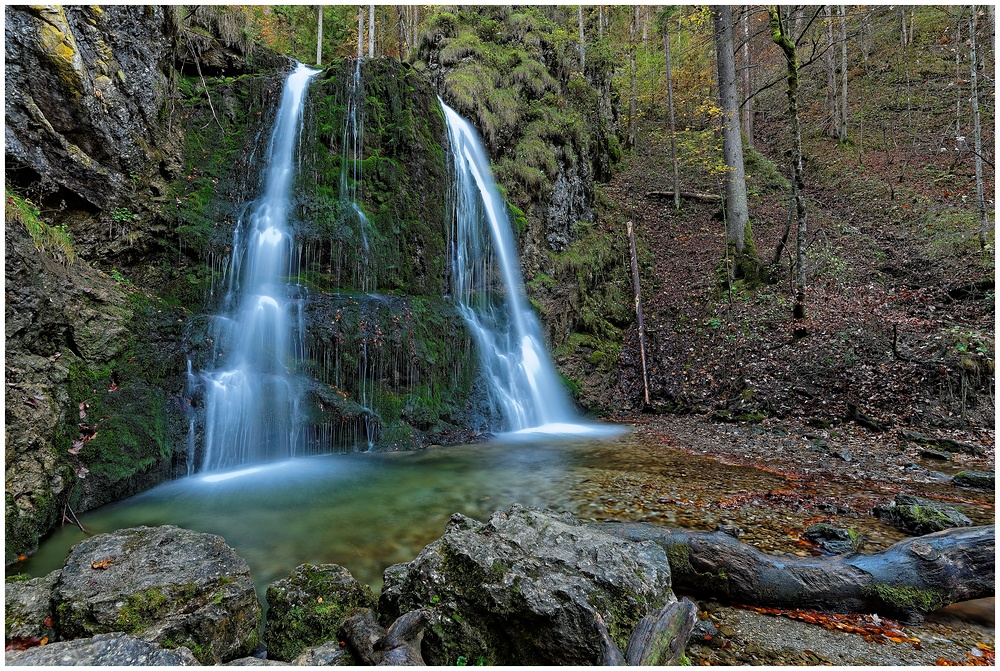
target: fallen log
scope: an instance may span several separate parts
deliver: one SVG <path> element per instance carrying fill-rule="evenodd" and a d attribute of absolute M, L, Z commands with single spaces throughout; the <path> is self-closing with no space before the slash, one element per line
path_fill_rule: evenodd
<path fill-rule="evenodd" d="M 690 191 L 679 191 L 681 198 L 700 202 L 713 203 L 722 202 L 722 197 L 716 194 Z M 646 192 L 645 195 L 648 198 L 657 197 L 674 198 L 674 192 L 672 191 L 654 191 Z"/>
<path fill-rule="evenodd" d="M 673 584 L 680 591 L 753 605 L 881 614 L 917 622 L 925 614 L 952 603 L 995 595 L 995 525 L 954 529 L 904 540 L 878 553 L 805 558 L 768 555 L 721 532 L 681 531 L 644 523 L 596 523 L 604 532 L 633 541 L 653 541 L 663 547 L 670 562 Z"/>

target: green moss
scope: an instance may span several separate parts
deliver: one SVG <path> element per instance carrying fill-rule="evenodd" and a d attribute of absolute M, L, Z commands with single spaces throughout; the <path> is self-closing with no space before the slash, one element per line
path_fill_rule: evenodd
<path fill-rule="evenodd" d="M 925 590 L 912 586 L 895 587 L 884 583 L 877 582 L 864 590 L 868 597 L 876 597 L 884 603 L 898 611 L 917 611 L 926 613 L 939 609 L 949 602 L 934 590 Z"/>
<path fill-rule="evenodd" d="M 152 587 L 139 593 L 128 595 L 124 605 L 119 608 L 116 620 L 116 630 L 131 633 L 139 632 L 147 628 L 151 622 L 160 616 L 170 602 L 170 598 L 158 588 Z"/>
<path fill-rule="evenodd" d="M 304 649 L 331 640 L 336 640 L 338 630 L 349 612 L 359 608 L 375 608 L 376 599 L 368 586 L 353 581 L 345 583 L 343 573 L 326 567 L 306 565 L 297 569 L 285 580 L 288 584 L 288 593 L 296 595 L 290 599 L 274 585 L 268 587 L 266 598 L 270 606 L 265 641 L 270 658 L 289 662 Z"/>

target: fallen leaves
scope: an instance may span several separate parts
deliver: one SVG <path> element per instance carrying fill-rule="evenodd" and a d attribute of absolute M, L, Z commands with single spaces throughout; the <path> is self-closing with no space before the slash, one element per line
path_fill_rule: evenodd
<path fill-rule="evenodd" d="M 884 644 L 888 642 L 912 644 L 915 649 L 921 649 L 920 639 L 908 636 L 902 630 L 901 626 L 898 622 L 871 614 L 841 614 L 799 609 L 785 609 L 740 605 L 739 607 L 766 615 L 782 616 L 817 625 L 832 631 L 840 631 L 859 635 L 868 641 Z"/>
<path fill-rule="evenodd" d="M 953 661 L 942 658 L 938 658 L 935 663 L 937 666 L 995 666 L 995 652 L 994 648 L 983 643 L 977 643 L 977 647 L 968 652 L 966 660 L 960 661 Z"/>
<path fill-rule="evenodd" d="M 7 640 L 5 646 L 5 651 L 20 651 L 32 648 L 46 645 L 49 641 L 49 637 L 14 637 Z"/>

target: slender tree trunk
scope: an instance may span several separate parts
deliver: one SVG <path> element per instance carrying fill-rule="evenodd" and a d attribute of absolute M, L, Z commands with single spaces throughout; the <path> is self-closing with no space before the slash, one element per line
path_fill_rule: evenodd
<path fill-rule="evenodd" d="M 748 245 L 746 239 L 749 227 L 748 208 L 742 146 L 739 124 L 739 102 L 736 86 L 735 59 L 733 44 L 733 27 L 732 5 L 712 6 L 717 58 L 719 90 L 723 118 L 723 152 L 726 165 L 725 202 L 726 237 L 727 247 L 732 248 L 733 277 L 742 277 L 755 274 L 756 260 L 753 256 L 752 239 Z"/>
<path fill-rule="evenodd" d="M 604 33 L 605 14 L 603 5 L 598 5 L 598 23 L 599 39 L 603 41 Z"/>
<path fill-rule="evenodd" d="M 848 97 L 847 90 L 848 72 L 847 49 L 847 34 L 846 9 L 844 5 L 840 5 L 838 8 L 840 18 L 841 40 L 841 101 L 840 108 L 841 116 L 839 141 L 846 144 L 848 137 Z"/>
<path fill-rule="evenodd" d="M 753 147 L 753 106 L 751 70 L 749 20 L 750 6 L 743 5 L 740 13 L 743 36 L 743 43 L 741 49 L 743 70 L 742 75 L 744 100 L 741 110 L 741 125 L 747 146 Z"/>
<path fill-rule="evenodd" d="M 970 74 L 971 102 L 973 117 L 977 203 L 980 223 L 979 230 L 979 238 L 982 249 L 986 249 L 988 226 L 984 195 L 983 169 L 981 133 L 981 122 L 978 95 L 978 61 L 976 51 L 977 14 L 978 8 L 974 4 L 970 9 Z"/>
<path fill-rule="evenodd" d="M 412 29 L 413 45 L 414 50 L 419 48 L 419 36 L 420 14 L 420 7 L 414 4 L 413 9 Z"/>
<path fill-rule="evenodd" d="M 837 88 L 836 67 L 836 62 L 834 50 L 834 34 L 832 22 L 832 6 L 826 5 L 824 11 L 827 15 L 824 25 L 827 41 L 827 48 L 824 56 L 827 72 L 827 110 L 829 118 L 829 123 L 827 127 L 827 135 L 839 138 L 839 129 L 840 115 L 838 107 L 839 100 Z"/>
<path fill-rule="evenodd" d="M 796 265 L 795 288 L 796 293 L 793 314 L 796 319 L 803 319 L 805 315 L 805 297 L 806 277 L 805 258 L 807 222 L 804 200 L 804 182 L 802 156 L 802 141 L 797 101 L 798 85 L 798 63 L 795 44 L 789 39 L 782 23 L 779 6 L 769 7 L 771 33 L 773 41 L 781 48 L 786 60 L 787 76 L 787 87 L 786 91 L 789 105 L 790 127 L 793 147 L 792 156 L 794 189 L 793 193 L 796 215 Z"/>
<path fill-rule="evenodd" d="M 323 24 L 324 5 L 318 5 L 318 23 L 317 32 L 316 55 L 316 63 L 317 67 L 321 67 L 322 63 Z"/>
<path fill-rule="evenodd" d="M 360 60 L 363 56 L 364 32 L 364 10 L 363 6 L 359 6 L 358 11 L 358 47 L 357 58 Z"/>
<path fill-rule="evenodd" d="M 960 17 L 956 25 L 955 51 L 956 73 L 956 81 L 961 81 L 962 78 L 960 60 L 960 50 L 961 40 L 960 36 L 962 27 L 962 22 Z M 961 86 L 956 86 L 956 122 L 955 137 L 957 138 L 962 135 L 960 128 L 961 122 L 961 113 L 962 91 Z"/>
<path fill-rule="evenodd" d="M 627 134 L 627 144 L 629 148 L 634 148 L 635 144 L 637 120 L 636 115 L 637 73 L 636 57 L 637 45 L 637 34 L 639 14 L 639 7 L 635 5 L 630 29 L 630 42 L 629 46 L 630 72 L 629 115 Z"/>
<path fill-rule="evenodd" d="M 369 22 L 368 45 L 368 59 L 374 58 L 375 19 L 375 4 L 369 4 Z"/>
<path fill-rule="evenodd" d="M 406 27 L 404 17 L 404 10 L 402 6 L 397 6 L 397 48 L 399 60 L 402 61 L 406 60 L 407 54 L 405 53 L 406 31 Z"/>
<path fill-rule="evenodd" d="M 585 47 L 584 19 L 583 14 L 583 6 L 578 4 L 578 19 L 579 41 L 579 48 L 580 70 L 583 75 L 586 76 Z"/>
<path fill-rule="evenodd" d="M 645 351 L 645 336 L 641 303 L 641 290 L 638 267 L 637 252 L 632 221 L 627 221 L 627 230 L 630 244 L 631 268 L 633 279 L 635 306 L 639 339 L 639 348 L 644 394 L 644 402 L 646 408 L 651 405 Z"/>
<path fill-rule="evenodd" d="M 670 36 L 666 16 L 663 23 L 665 60 L 666 68 L 667 90 L 667 97 L 670 127 L 671 147 L 671 159 L 673 171 L 674 197 L 675 210 L 680 210 L 681 206 L 679 167 L 677 156 L 677 145 L 674 102 L 673 97 L 672 72 L 672 62 L 670 48 Z"/>

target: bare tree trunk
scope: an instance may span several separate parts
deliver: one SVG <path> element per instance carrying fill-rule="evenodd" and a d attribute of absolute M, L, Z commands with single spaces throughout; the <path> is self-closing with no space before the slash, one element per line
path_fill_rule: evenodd
<path fill-rule="evenodd" d="M 848 97 L 847 90 L 848 72 L 847 49 L 847 34 L 846 9 L 844 5 L 840 5 L 838 8 L 840 18 L 841 40 L 841 101 L 840 108 L 841 116 L 839 141 L 846 144 L 848 137 Z"/>
<path fill-rule="evenodd" d="M 837 88 L 836 63 L 833 47 L 834 43 L 834 35 L 832 21 L 832 6 L 826 5 L 823 10 L 827 15 L 824 25 L 827 41 L 827 47 L 824 56 L 827 72 L 827 110 L 829 118 L 826 134 L 832 137 L 839 137 L 839 127 L 840 115 L 838 107 L 839 100 Z"/>
<path fill-rule="evenodd" d="M 406 38 L 406 27 L 404 17 L 404 10 L 402 6 L 397 6 L 397 48 L 399 60 L 402 61 L 406 60 L 405 46 Z"/>
<path fill-rule="evenodd" d="M 960 48 L 957 46 L 961 44 L 960 36 L 962 25 L 961 17 L 956 24 L 956 36 L 955 41 L 956 45 L 955 52 L 956 74 L 956 81 L 961 81 Z M 956 122 L 955 137 L 957 138 L 962 135 L 960 128 L 961 116 L 962 91 L 960 86 L 956 86 Z"/>
<path fill-rule="evenodd" d="M 598 5 L 598 21 L 599 39 L 603 40 L 604 34 L 605 13 L 603 5 Z"/>
<path fill-rule="evenodd" d="M 586 76 L 585 52 L 585 38 L 584 27 L 583 6 L 578 4 L 579 47 L 580 70 L 583 75 Z"/>
<path fill-rule="evenodd" d="M 750 6 L 744 5 L 741 10 L 740 17 L 743 34 L 743 43 L 741 48 L 743 73 L 742 73 L 744 102 L 741 108 L 741 125 L 747 146 L 753 147 L 753 105 L 751 72 L 749 20 Z"/>
<path fill-rule="evenodd" d="M 995 595 L 995 526 L 958 528 L 903 540 L 884 550 L 870 554 L 854 553 L 829 557 L 775 557 L 740 542 L 722 532 L 682 531 L 645 523 L 597 523 L 592 526 L 616 536 L 637 542 L 651 541 L 663 547 L 670 561 L 673 584 L 684 591 L 760 606 L 829 610 L 836 612 L 880 613 L 891 616 L 918 616 L 955 602 Z"/>
<path fill-rule="evenodd" d="M 756 259 L 749 256 L 754 246 L 746 242 L 749 220 L 742 145 L 739 124 L 739 102 L 736 87 L 735 58 L 733 44 L 733 26 L 732 5 L 712 6 L 717 58 L 719 89 L 723 123 L 723 151 L 726 168 L 725 194 L 726 244 L 733 249 L 733 264 L 732 273 L 734 277 L 743 277 L 755 274 Z"/>
<path fill-rule="evenodd" d="M 665 16 L 663 24 L 667 88 L 667 97 L 670 127 L 671 147 L 671 158 L 674 180 L 674 186 L 673 193 L 675 210 L 680 210 L 681 206 L 679 167 L 677 156 L 677 143 L 672 78 L 672 62 L 670 48 L 670 38 L 667 20 Z"/>
<path fill-rule="evenodd" d="M 368 46 L 368 58 L 370 59 L 374 57 L 375 18 L 375 4 L 369 4 L 369 23 Z"/>
<path fill-rule="evenodd" d="M 978 95 L 978 61 L 976 51 L 977 6 L 973 5 L 970 9 L 970 73 L 971 103 L 973 115 L 976 185 L 978 213 L 980 222 L 979 237 L 982 250 L 986 248 L 988 225 L 984 196 L 983 169 L 981 131 L 981 122 Z"/>
<path fill-rule="evenodd" d="M 906 13 L 905 5 L 898 8 L 898 13 L 900 20 L 900 27 L 901 31 L 900 36 L 900 45 L 902 50 L 907 46 Z"/>
<path fill-rule="evenodd" d="M 769 8 L 772 39 L 782 50 L 786 60 L 787 74 L 787 92 L 793 149 L 792 154 L 794 191 L 793 196 L 796 213 L 796 266 L 795 289 L 796 293 L 793 314 L 796 319 L 805 319 L 805 298 L 806 276 L 805 260 L 807 221 L 804 200 L 804 179 L 802 157 L 802 142 L 797 102 L 798 84 L 798 63 L 795 44 L 788 38 L 782 23 L 779 6 Z"/>
<path fill-rule="evenodd" d="M 360 60 L 363 56 L 364 32 L 364 10 L 363 6 L 359 6 L 358 11 L 358 49 L 357 58 Z"/>
<path fill-rule="evenodd" d="M 630 245 L 631 267 L 635 300 L 635 307 L 637 318 L 637 324 L 639 340 L 639 348 L 644 394 L 644 403 L 646 408 L 651 405 L 646 361 L 645 350 L 645 336 L 641 303 L 641 290 L 638 267 L 637 252 L 632 221 L 627 221 L 627 229 Z"/>
<path fill-rule="evenodd" d="M 630 42 L 629 46 L 630 72 L 629 115 L 627 134 L 627 144 L 629 148 L 634 148 L 636 136 L 636 127 L 637 123 L 636 116 L 637 76 L 636 54 L 637 48 L 637 34 L 639 15 L 639 7 L 635 5 L 630 29 Z"/>
<path fill-rule="evenodd" d="M 319 4 L 318 9 L 318 23 L 317 32 L 316 55 L 316 63 L 317 67 L 321 67 L 322 63 L 322 53 L 323 31 L 323 20 L 324 6 Z"/>

